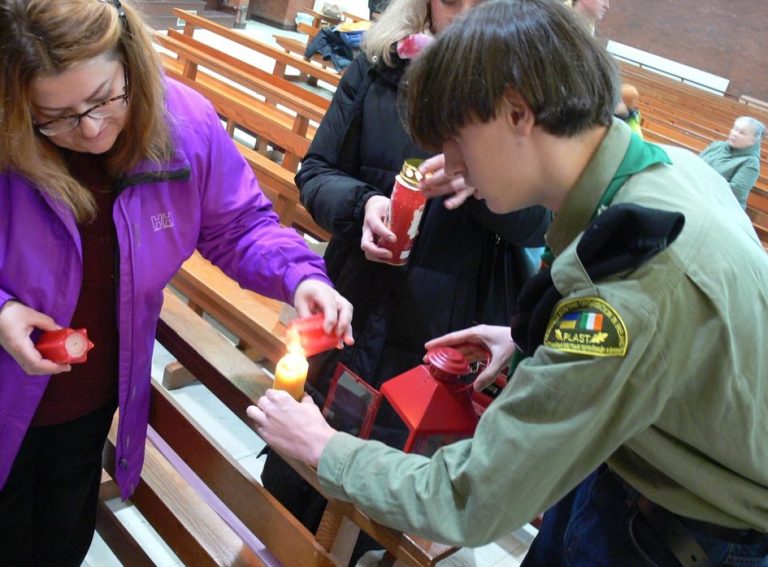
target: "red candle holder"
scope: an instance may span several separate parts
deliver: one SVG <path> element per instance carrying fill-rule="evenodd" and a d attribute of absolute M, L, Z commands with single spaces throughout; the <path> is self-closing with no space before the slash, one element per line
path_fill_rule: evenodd
<path fill-rule="evenodd" d="M 42 333 L 35 346 L 44 358 L 59 364 L 69 364 L 86 362 L 87 358 L 87 352 L 93 348 L 94 344 L 88 340 L 86 328 L 79 329 L 63 328 L 54 331 L 50 331 Z"/>
<path fill-rule="evenodd" d="M 395 234 L 396 238 L 395 242 L 379 241 L 378 245 L 391 251 L 393 258 L 381 261 L 395 266 L 406 265 L 418 231 L 421 219 L 426 203 L 426 197 L 419 189 L 418 184 L 423 176 L 417 167 L 423 160 L 411 158 L 405 161 L 400 174 L 396 176 L 390 200 L 387 221 L 388 228 Z"/>
<path fill-rule="evenodd" d="M 308 317 L 299 318 L 290 322 L 287 329 L 286 340 L 289 351 L 300 346 L 304 354 L 307 357 L 329 350 L 342 347 L 342 343 L 340 338 L 334 334 L 326 333 L 323 328 L 324 315 L 319 313 Z"/>

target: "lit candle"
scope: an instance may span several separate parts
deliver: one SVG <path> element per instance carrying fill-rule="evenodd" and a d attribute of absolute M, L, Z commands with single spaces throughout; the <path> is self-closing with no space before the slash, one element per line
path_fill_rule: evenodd
<path fill-rule="evenodd" d="M 304 393 L 304 386 L 308 370 L 308 363 L 302 352 L 294 352 L 290 351 L 278 361 L 275 371 L 275 378 L 273 388 L 286 391 L 296 400 L 301 400 Z"/>

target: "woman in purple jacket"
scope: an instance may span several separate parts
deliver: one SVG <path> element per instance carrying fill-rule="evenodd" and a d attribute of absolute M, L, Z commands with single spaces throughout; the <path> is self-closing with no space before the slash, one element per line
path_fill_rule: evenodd
<path fill-rule="evenodd" d="M 325 326 L 351 342 L 351 305 L 331 287 L 321 259 L 309 251 L 298 234 L 282 227 L 248 166 L 228 137 L 211 105 L 194 91 L 163 77 L 152 44 L 136 11 L 118 0 L 0 0 L 0 184 L 0 554 L 3 564 L 80 565 L 93 537 L 103 444 L 116 407 L 120 412 L 115 471 L 123 498 L 132 494 L 139 480 L 149 408 L 151 356 L 165 285 L 196 248 L 245 288 L 294 304 L 301 316 L 319 310 L 325 314 Z M 44 360 L 32 344 L 40 332 L 61 326 L 86 327 L 96 346 L 85 364 L 70 366 Z"/>

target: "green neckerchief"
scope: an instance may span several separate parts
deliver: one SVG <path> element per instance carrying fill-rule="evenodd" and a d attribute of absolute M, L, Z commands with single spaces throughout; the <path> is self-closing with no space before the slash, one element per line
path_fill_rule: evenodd
<path fill-rule="evenodd" d="M 607 208 L 626 181 L 633 175 L 657 164 L 672 164 L 671 160 L 662 148 L 654 144 L 645 141 L 633 132 L 631 136 L 628 148 L 613 178 L 604 192 L 593 212 L 590 220 L 593 220 Z M 528 356 L 517 348 L 508 363 L 508 375 L 511 376 L 519 363 Z M 551 267 L 555 257 L 547 245 L 541 256 L 541 270 Z"/>
<path fill-rule="evenodd" d="M 631 176 L 659 163 L 672 164 L 671 160 L 663 149 L 657 145 L 645 141 L 633 132 L 630 138 L 630 142 L 624 157 L 613 178 L 604 192 L 592 215 L 590 220 L 593 220 L 607 208 L 623 185 Z M 551 266 L 555 256 L 547 245 L 541 257 L 542 269 Z"/>

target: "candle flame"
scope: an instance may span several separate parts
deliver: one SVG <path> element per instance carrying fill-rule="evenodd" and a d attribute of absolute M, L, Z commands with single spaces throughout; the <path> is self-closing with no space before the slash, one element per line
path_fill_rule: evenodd
<path fill-rule="evenodd" d="M 300 334 L 299 334 L 298 330 L 291 326 L 287 329 L 286 336 L 286 348 L 288 353 L 297 354 L 301 355 L 303 357 L 305 356 L 304 351 L 302 347 Z"/>

